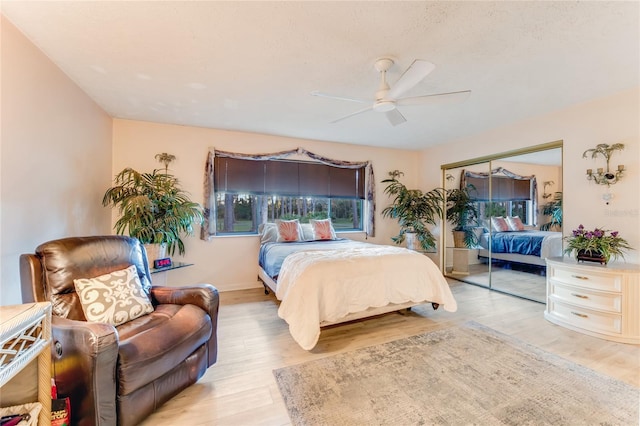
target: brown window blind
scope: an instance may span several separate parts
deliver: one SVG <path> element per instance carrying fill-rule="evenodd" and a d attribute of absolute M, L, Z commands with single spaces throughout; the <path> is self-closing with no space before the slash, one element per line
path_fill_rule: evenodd
<path fill-rule="evenodd" d="M 291 196 L 308 196 L 334 198 L 365 198 L 364 179 L 365 168 L 351 169 L 340 168 L 318 163 L 289 161 L 267 160 L 250 160 L 220 157 L 216 157 L 214 164 L 214 184 L 216 192 L 261 194 Z"/>
<path fill-rule="evenodd" d="M 469 176 L 467 179 L 467 185 L 471 185 L 474 187 L 469 189 L 469 193 L 472 198 L 481 201 L 518 201 L 531 199 L 531 182 L 528 178 L 526 180 L 492 176 L 491 179 L 491 193 L 490 195 L 489 177 L 473 177 Z"/>

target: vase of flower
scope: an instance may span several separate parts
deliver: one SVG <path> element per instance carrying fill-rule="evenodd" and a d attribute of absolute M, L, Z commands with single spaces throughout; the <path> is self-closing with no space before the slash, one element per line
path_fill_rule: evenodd
<path fill-rule="evenodd" d="M 624 257 L 624 251 L 633 248 L 621 237 L 617 231 L 611 231 L 596 227 L 593 231 L 585 229 L 581 224 L 577 229 L 573 230 L 571 235 L 564 238 L 567 242 L 567 248 L 563 251 L 570 256 L 575 251 L 577 261 L 585 261 L 598 262 L 602 264 L 607 264 L 611 258 Z"/>

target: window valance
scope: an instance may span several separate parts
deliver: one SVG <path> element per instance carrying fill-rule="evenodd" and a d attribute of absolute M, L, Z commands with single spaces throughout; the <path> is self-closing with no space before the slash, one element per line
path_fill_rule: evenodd
<path fill-rule="evenodd" d="M 367 200 L 367 214 L 365 230 L 368 236 L 375 236 L 375 181 L 371 162 L 355 162 L 329 159 L 301 148 L 273 153 L 261 154 L 248 154 L 227 152 L 211 148 L 208 153 L 205 169 L 204 184 L 204 210 L 205 218 L 201 232 L 201 239 L 208 240 L 216 234 L 216 207 L 214 191 L 215 185 L 231 192 L 242 192 L 259 194 L 268 193 L 274 186 L 287 191 L 287 195 L 304 195 L 300 192 L 309 191 L 316 196 L 361 198 Z M 259 176 L 245 172 L 250 169 L 254 171 L 259 169 L 254 167 L 243 167 L 243 163 L 249 161 L 265 161 L 265 167 Z M 309 157 L 313 162 L 277 162 L 273 160 L 284 160 L 293 155 Z M 336 181 L 346 182 L 350 179 L 338 179 L 346 174 L 354 175 L 353 185 L 335 185 Z M 225 186 L 230 181 L 229 172 L 242 179 L 233 179 L 233 187 Z M 303 177 L 299 182 L 295 182 L 290 178 L 294 175 Z M 217 169 L 225 167 L 224 172 Z M 334 185 L 331 185 L 333 175 Z"/>
<path fill-rule="evenodd" d="M 270 195 L 274 194 L 294 197 L 305 196 L 327 198 L 352 198 L 365 199 L 365 166 L 358 168 L 341 168 L 314 162 L 309 162 L 278 160 L 268 160 L 260 161 L 223 157 L 214 157 L 214 168 L 215 172 L 214 183 L 216 190 L 227 193 L 246 193 L 256 195 Z"/>

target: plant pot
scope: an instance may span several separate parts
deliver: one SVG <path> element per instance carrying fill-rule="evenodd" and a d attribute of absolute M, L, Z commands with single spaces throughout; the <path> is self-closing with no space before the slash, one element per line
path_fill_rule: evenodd
<path fill-rule="evenodd" d="M 452 231 L 453 235 L 454 245 L 455 248 L 467 248 L 466 244 L 465 243 L 465 231 Z"/>
<path fill-rule="evenodd" d="M 406 247 L 411 250 L 418 250 L 420 249 L 420 245 L 417 238 L 417 234 L 406 232 L 405 235 Z"/>
<path fill-rule="evenodd" d="M 579 250 L 576 256 L 578 262 L 582 261 L 595 262 L 602 264 L 607 264 L 607 260 L 603 255 L 598 252 L 583 250 Z"/>
<path fill-rule="evenodd" d="M 150 267 L 153 267 L 154 261 L 158 259 L 166 258 L 166 244 L 162 244 L 144 244 L 145 249 L 147 254 L 148 264 L 149 262 Z"/>

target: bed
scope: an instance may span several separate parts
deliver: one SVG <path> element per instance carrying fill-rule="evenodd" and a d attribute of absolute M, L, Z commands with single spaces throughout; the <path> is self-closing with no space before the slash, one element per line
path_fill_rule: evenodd
<path fill-rule="evenodd" d="M 259 278 L 265 286 L 265 292 L 272 290 L 280 303 L 277 314 L 289 324 L 289 331 L 296 342 L 305 350 L 311 350 L 319 339 L 321 327 L 408 308 L 423 303 L 432 303 L 435 310 L 440 305 L 447 311 L 453 312 L 457 310 L 457 305 L 446 280 L 436 265 L 426 256 L 404 248 L 360 242 L 347 239 L 336 238 L 328 240 L 285 242 L 262 242 L 259 254 Z"/>
<path fill-rule="evenodd" d="M 545 258 L 550 257 L 562 256 L 562 233 L 558 232 L 531 230 L 524 230 L 520 231 L 494 232 L 493 233 L 485 232 L 480 235 L 479 242 L 480 248 L 478 254 L 479 258 L 506 261 L 539 266 L 545 266 Z"/>

